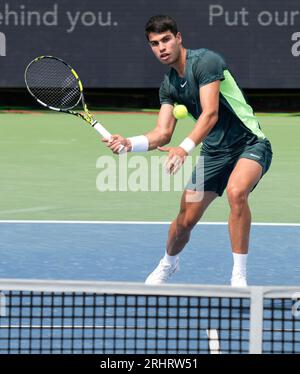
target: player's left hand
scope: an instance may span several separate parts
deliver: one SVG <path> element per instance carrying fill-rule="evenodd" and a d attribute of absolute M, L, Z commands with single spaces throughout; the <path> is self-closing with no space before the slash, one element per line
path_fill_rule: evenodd
<path fill-rule="evenodd" d="M 179 147 L 157 147 L 158 150 L 162 152 L 168 152 L 168 156 L 166 160 L 164 165 L 167 173 L 172 175 L 176 174 L 184 162 L 187 155 L 188 155 L 186 151 L 183 148 Z"/>

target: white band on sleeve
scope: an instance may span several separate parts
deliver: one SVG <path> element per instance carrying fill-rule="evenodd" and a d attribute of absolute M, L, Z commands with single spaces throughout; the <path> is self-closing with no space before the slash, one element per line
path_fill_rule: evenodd
<path fill-rule="evenodd" d="M 129 137 L 128 140 L 130 141 L 131 145 L 131 152 L 144 152 L 148 151 L 149 147 L 149 143 L 148 138 L 144 135 L 139 135 L 141 136 Z"/>
<path fill-rule="evenodd" d="M 185 138 L 179 146 L 180 147 L 184 149 L 188 154 L 190 154 L 196 146 L 196 143 L 195 145 L 194 141 L 187 137 L 188 138 Z"/>

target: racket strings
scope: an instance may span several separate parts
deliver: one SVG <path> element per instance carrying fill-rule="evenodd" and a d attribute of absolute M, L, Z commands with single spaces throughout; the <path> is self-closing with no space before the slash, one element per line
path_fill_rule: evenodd
<path fill-rule="evenodd" d="M 81 92 L 79 86 L 78 81 L 71 71 L 70 68 L 61 61 L 51 58 L 44 58 L 35 61 L 29 66 L 26 72 L 26 82 L 29 89 L 33 95 L 43 103 L 49 106 L 59 109 L 70 109 L 77 105 L 81 97 Z"/>

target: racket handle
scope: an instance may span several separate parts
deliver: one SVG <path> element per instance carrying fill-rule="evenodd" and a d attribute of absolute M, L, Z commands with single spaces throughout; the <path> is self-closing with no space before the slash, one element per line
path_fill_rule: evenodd
<path fill-rule="evenodd" d="M 104 126 L 103 126 L 98 122 L 97 122 L 91 126 L 98 132 L 99 133 L 100 133 L 103 138 L 110 139 L 112 135 L 106 130 Z M 119 154 L 127 152 L 126 151 L 124 145 L 120 145 L 118 152 Z"/>

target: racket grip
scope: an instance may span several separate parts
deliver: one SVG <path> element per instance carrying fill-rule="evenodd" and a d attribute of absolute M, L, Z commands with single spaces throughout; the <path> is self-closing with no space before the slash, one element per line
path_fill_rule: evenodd
<path fill-rule="evenodd" d="M 99 133 L 100 133 L 102 137 L 109 140 L 110 139 L 112 135 L 106 130 L 104 126 L 103 126 L 98 122 L 91 126 Z M 127 152 L 126 151 L 124 145 L 120 145 L 118 152 L 119 154 Z"/>

